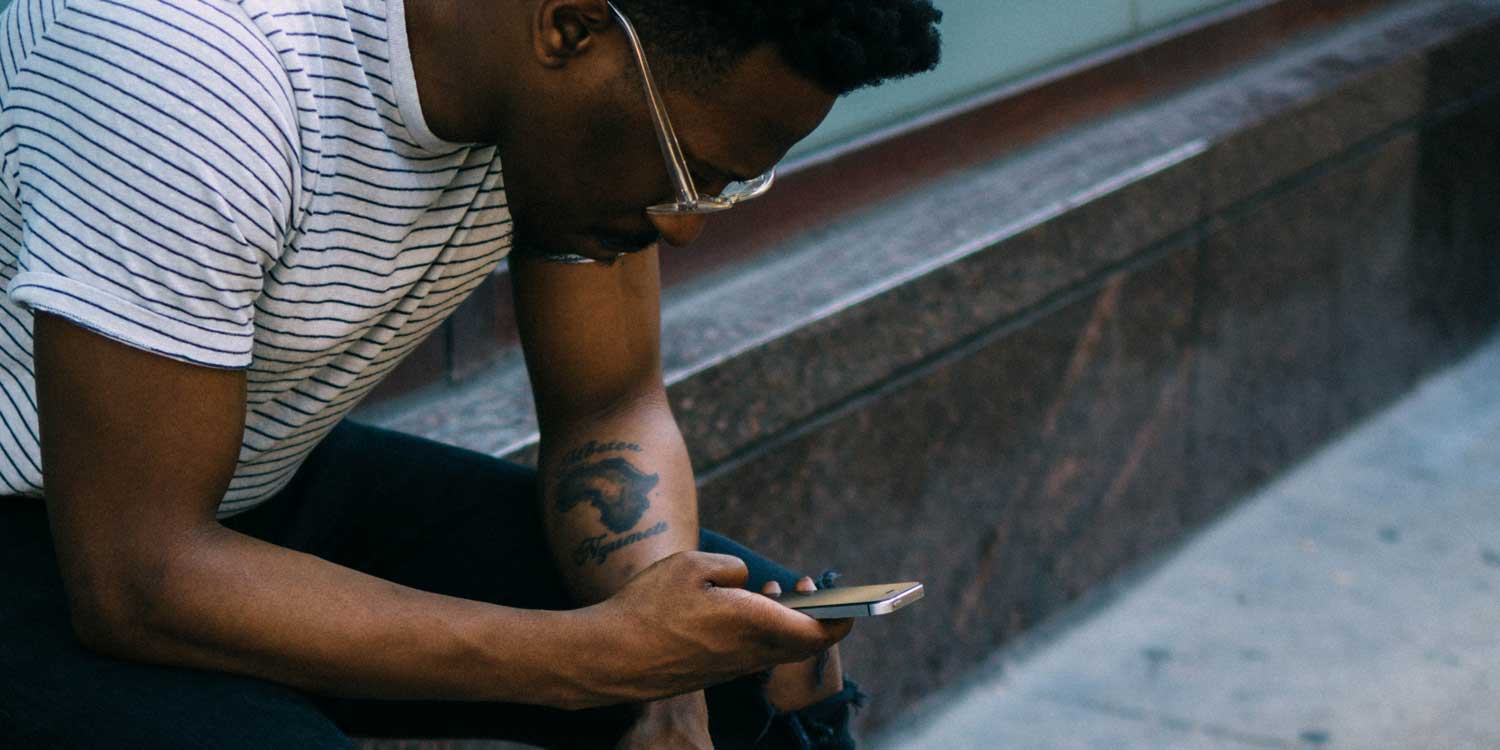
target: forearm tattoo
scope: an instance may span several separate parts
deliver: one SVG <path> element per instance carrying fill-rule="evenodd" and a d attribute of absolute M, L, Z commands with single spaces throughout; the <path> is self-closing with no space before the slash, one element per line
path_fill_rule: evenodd
<path fill-rule="evenodd" d="M 639 444 L 620 442 L 600 443 L 593 441 L 565 453 L 558 471 L 555 494 L 555 508 L 558 513 L 566 513 L 586 502 L 599 512 L 601 521 L 607 529 L 622 536 L 610 538 L 608 534 L 588 538 L 578 546 L 573 555 L 575 564 L 582 565 L 591 560 L 601 565 L 613 552 L 635 543 L 666 532 L 667 524 L 663 522 L 643 531 L 631 533 L 650 507 L 649 495 L 660 483 L 659 474 L 646 474 L 624 457 L 614 456 L 592 460 L 601 454 L 643 451 Z"/>
<path fill-rule="evenodd" d="M 602 565 L 613 552 L 640 541 L 665 533 L 669 528 L 668 522 L 663 521 L 645 530 L 607 540 L 608 535 L 600 535 L 586 539 L 575 549 L 573 557 L 575 565 L 581 566 L 591 560 L 597 565 Z"/>
<path fill-rule="evenodd" d="M 565 467 L 596 455 L 628 451 L 638 453 L 644 451 L 639 444 L 619 441 L 603 443 L 591 441 L 563 455 L 561 462 Z"/>

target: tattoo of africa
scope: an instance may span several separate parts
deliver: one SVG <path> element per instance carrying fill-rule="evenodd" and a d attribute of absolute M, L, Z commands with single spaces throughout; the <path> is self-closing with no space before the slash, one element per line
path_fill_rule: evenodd
<path fill-rule="evenodd" d="M 624 458 L 612 457 L 590 463 L 565 466 L 558 475 L 555 506 L 558 513 L 565 513 L 585 502 L 592 504 L 600 513 L 603 524 L 614 533 L 624 533 L 635 527 L 650 506 L 648 495 L 659 483 L 659 475 L 643 473 Z"/>

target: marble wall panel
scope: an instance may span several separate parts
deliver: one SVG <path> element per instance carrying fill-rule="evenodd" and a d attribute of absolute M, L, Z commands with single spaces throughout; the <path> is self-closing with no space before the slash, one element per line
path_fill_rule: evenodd
<path fill-rule="evenodd" d="M 1496 74 L 1494 51 L 1500 48 L 1500 25 L 1490 24 L 1467 25 L 1461 34 L 1447 43 L 1429 48 L 1424 54 L 1429 70 L 1426 99 L 1428 109 L 1437 109 L 1468 99 L 1485 90 L 1494 88 L 1500 81 Z M 1467 15 L 1481 9 L 1482 3 L 1458 3 L 1447 13 L 1450 19 L 1460 15 Z"/>
<path fill-rule="evenodd" d="M 508 267 L 503 265 L 483 281 L 453 314 L 448 323 L 451 329 L 450 363 L 447 381 L 451 383 L 461 383 L 483 374 L 505 353 L 518 348 L 519 335 L 516 329 L 511 282 Z"/>
<path fill-rule="evenodd" d="M 1311 96 L 1327 84 L 1322 78 L 1345 76 L 1354 63 L 1344 57 L 1359 51 L 1341 47 L 1305 63 L 1304 76 L 1278 78 L 1275 86 L 1225 88 L 1225 108 L 1265 112 L 1256 124 L 1238 130 L 1220 142 L 1208 153 L 1206 206 L 1209 213 L 1224 211 L 1289 177 L 1297 175 L 1417 115 L 1425 104 L 1426 67 L 1420 58 L 1410 57 L 1372 71 L 1320 96 Z"/>
<path fill-rule="evenodd" d="M 1321 168 L 1211 222 L 1204 252 L 1198 331 L 1201 356 L 1194 396 L 1194 425 L 1190 448 L 1194 462 L 1214 469 L 1203 474 L 1199 492 L 1184 508 L 1188 525 L 1201 522 L 1347 426 L 1404 393 L 1421 376 L 1466 350 L 1500 318 L 1494 300 L 1497 284 L 1493 216 L 1500 201 L 1484 166 L 1460 166 L 1493 153 L 1493 120 L 1465 118 L 1422 131 L 1411 129 L 1328 162 Z M 1441 168 L 1426 167 L 1428 152 L 1446 155 Z"/>
<path fill-rule="evenodd" d="M 449 323 L 445 322 L 404 358 L 387 377 L 379 383 L 365 399 L 368 404 L 389 400 L 417 391 L 434 383 L 443 382 L 449 371 L 450 338 Z"/>
<path fill-rule="evenodd" d="M 1452 117 L 1430 124 L 1421 134 L 1416 196 L 1414 247 L 1409 270 L 1416 288 L 1410 311 L 1437 348 L 1439 361 L 1452 361 L 1483 337 L 1500 315 L 1500 168 L 1500 92 L 1493 89 L 1489 98 Z M 1500 74 L 1495 75 L 1495 83 L 1500 87 Z"/>
<path fill-rule="evenodd" d="M 1263 482 L 1291 461 L 1307 453 L 1331 433 L 1344 411 L 1335 405 L 1341 394 L 1338 335 L 1339 319 L 1335 292 L 1339 278 L 1339 218 L 1326 180 L 1314 180 L 1276 196 L 1244 216 L 1213 220 L 1203 248 L 1200 309 L 1196 327 L 1199 361 L 1195 374 L 1189 460 L 1203 469 L 1198 494 L 1185 500 L 1183 511 L 1188 523 L 1198 523 L 1217 513 L 1242 492 Z"/>
<path fill-rule="evenodd" d="M 984 335 L 712 470 L 702 478 L 704 522 L 810 572 L 834 565 L 856 580 L 917 577 L 929 583 L 930 601 L 889 620 L 864 623 L 849 645 L 850 669 L 884 698 L 869 713 L 871 725 L 960 673 L 978 657 L 1061 609 L 1117 570 L 1160 552 L 1350 424 L 1399 395 L 1467 338 L 1451 332 L 1493 330 L 1500 267 L 1494 182 L 1484 173 L 1497 131 L 1484 109 L 1363 146 L 1206 223 L 1199 244 L 1186 238 L 1159 251 L 1160 260 L 1110 276 L 1003 330 Z M 1061 231 L 1045 236 L 1066 249 L 1077 236 Z"/>
<path fill-rule="evenodd" d="M 1444 108 L 1464 107 L 1464 101 L 1495 81 L 1492 49 L 1500 42 L 1500 8 L 1485 2 L 1449 2 L 1440 4 L 1408 3 L 1350 25 L 1338 41 L 1302 50 L 1290 49 L 1272 64 L 1250 68 L 1205 90 L 1219 102 L 1208 117 L 1234 123 L 1228 134 L 1209 151 L 1207 207 L 1217 212 L 1367 141 Z"/>
<path fill-rule="evenodd" d="M 1054 218 L 834 312 L 673 384 L 669 392 L 698 469 L 709 468 L 854 394 L 875 386 L 939 353 L 1112 269 L 1200 220 L 1201 178 L 1195 170 L 1169 170 L 1089 198 Z M 796 298 L 809 293 L 807 287 L 774 292 L 760 289 L 760 304 L 797 306 Z M 978 199 L 971 204 L 974 211 L 995 210 Z M 749 304 L 728 294 L 721 304 Z"/>
<path fill-rule="evenodd" d="M 879 697 L 865 719 L 876 721 L 962 672 L 995 646 L 1077 597 L 1103 577 L 1183 532 L 1172 500 L 1187 492 L 1184 441 L 1193 358 L 1186 350 L 1191 329 L 1196 253 L 1189 247 L 1138 273 L 1111 277 L 1101 287 L 1006 335 L 996 334 L 860 400 L 781 443 L 705 476 L 700 492 L 703 522 L 809 572 L 838 566 L 851 582 L 917 577 L 928 585 L 928 601 L 887 619 L 863 623 L 848 647 L 849 668 Z"/>
<path fill-rule="evenodd" d="M 1338 280 L 1332 291 L 1337 316 L 1336 361 L 1341 393 L 1332 416 L 1337 422 L 1373 412 L 1410 388 L 1423 371 L 1434 366 L 1434 344 L 1412 309 L 1420 287 L 1410 272 L 1418 250 L 1415 244 L 1419 136 L 1409 132 L 1392 141 L 1361 164 L 1330 174 L 1315 198 L 1321 210 L 1342 226 L 1332 234 L 1339 260 Z"/>

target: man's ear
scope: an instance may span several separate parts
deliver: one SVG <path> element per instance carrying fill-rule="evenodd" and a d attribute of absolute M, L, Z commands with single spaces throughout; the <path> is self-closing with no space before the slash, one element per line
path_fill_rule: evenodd
<path fill-rule="evenodd" d="M 548 67 L 561 67 L 570 60 L 588 52 L 595 45 L 597 34 L 613 25 L 606 0 L 539 0 L 532 16 L 532 35 L 534 52 L 539 62 Z"/>

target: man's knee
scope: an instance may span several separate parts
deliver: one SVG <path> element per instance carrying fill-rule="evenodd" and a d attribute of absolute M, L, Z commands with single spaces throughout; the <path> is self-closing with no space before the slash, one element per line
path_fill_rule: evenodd
<path fill-rule="evenodd" d="M 827 651 L 804 661 L 781 665 L 772 670 L 766 683 L 766 697 L 777 710 L 788 711 L 803 709 L 840 693 L 844 687 L 841 661 L 837 645 Z"/>

